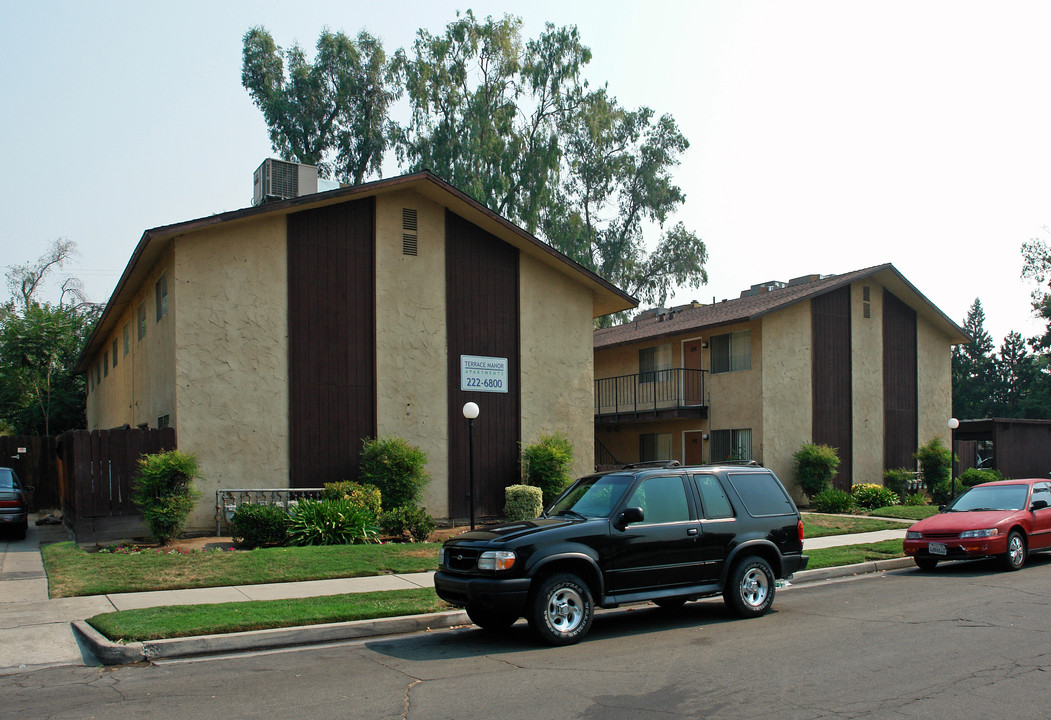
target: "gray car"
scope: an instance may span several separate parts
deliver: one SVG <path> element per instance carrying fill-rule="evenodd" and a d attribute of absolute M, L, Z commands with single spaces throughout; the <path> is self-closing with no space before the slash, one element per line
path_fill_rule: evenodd
<path fill-rule="evenodd" d="M 0 468 L 0 527 L 12 528 L 16 539 L 24 539 L 28 528 L 29 503 L 27 493 L 32 492 L 34 488 L 25 486 L 20 480 L 16 472 L 9 468 Z"/>

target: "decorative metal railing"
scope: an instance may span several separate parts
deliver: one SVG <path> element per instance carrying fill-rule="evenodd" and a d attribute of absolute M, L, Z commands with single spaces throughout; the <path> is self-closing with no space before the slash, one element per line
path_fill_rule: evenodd
<path fill-rule="evenodd" d="M 280 506 L 287 510 L 291 504 L 301 499 L 320 499 L 324 488 L 279 488 L 277 489 L 221 489 L 216 491 L 216 497 L 215 506 L 216 536 L 220 536 L 223 522 L 228 524 L 239 504 L 271 505 Z"/>
<path fill-rule="evenodd" d="M 595 415 L 611 415 L 634 414 L 679 408 L 702 407 L 706 406 L 705 385 L 705 371 L 681 368 L 669 369 L 595 380 Z"/>

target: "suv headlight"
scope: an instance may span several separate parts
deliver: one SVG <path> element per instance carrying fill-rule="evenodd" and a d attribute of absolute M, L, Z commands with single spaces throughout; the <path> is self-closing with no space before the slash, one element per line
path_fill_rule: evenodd
<path fill-rule="evenodd" d="M 998 535 L 998 530 L 995 528 L 990 528 L 988 529 L 968 530 L 960 533 L 960 538 L 980 538 L 993 537 Z"/>
<path fill-rule="evenodd" d="M 438 552 L 438 563 L 439 567 L 445 567 L 445 557 L 446 551 L 443 545 Z"/>
<path fill-rule="evenodd" d="M 477 566 L 478 570 L 495 571 L 508 570 L 512 568 L 516 560 L 516 556 L 515 552 L 502 550 L 503 551 L 485 551 L 478 557 Z"/>

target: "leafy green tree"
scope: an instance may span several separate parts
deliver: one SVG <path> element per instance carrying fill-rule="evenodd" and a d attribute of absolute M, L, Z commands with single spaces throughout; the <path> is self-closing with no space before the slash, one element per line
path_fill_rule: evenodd
<path fill-rule="evenodd" d="M 310 63 L 298 43 L 284 52 L 264 27 L 253 27 L 243 37 L 242 83 L 264 115 L 274 151 L 287 159 L 318 166 L 323 177 L 333 176 L 358 184 L 373 173 L 378 174 L 389 142 L 388 107 L 398 96 L 397 86 L 392 83 L 389 64 L 380 41 L 363 30 L 355 39 L 325 29 L 318 38 L 315 61 Z"/>
<path fill-rule="evenodd" d="M 661 235 L 656 248 L 647 254 L 645 246 L 647 223 L 655 223 L 662 227 L 670 215 L 684 202 L 685 196 L 671 179 L 670 170 L 679 163 L 678 156 L 690 146 L 670 115 L 658 117 L 646 106 L 632 112 L 619 107 L 615 99 L 602 90 L 589 93 L 561 126 L 567 174 L 545 219 L 545 233 L 556 248 L 645 302 L 662 305 L 675 286 L 684 285 L 695 288 L 706 282 L 706 245 L 680 222 Z"/>
<path fill-rule="evenodd" d="M 953 346 L 952 358 L 953 416 L 964 419 L 973 419 L 991 416 L 993 408 L 992 394 L 996 380 L 996 364 L 993 355 L 994 346 L 991 336 L 984 328 L 985 316 L 980 300 L 976 298 L 969 310 L 964 323 L 964 329 L 972 339 L 970 343 Z"/>
<path fill-rule="evenodd" d="M 1051 288 L 1051 248 L 1042 240 L 1035 238 L 1022 245 L 1023 264 L 1022 277 L 1036 282 L 1037 286 L 1031 293 L 1034 314 L 1048 323 L 1047 329 L 1041 337 L 1034 339 L 1034 347 L 1039 350 L 1047 351 L 1051 350 L 1051 293 L 1046 291 Z"/>
<path fill-rule="evenodd" d="M 591 58 L 590 50 L 582 46 L 575 27 L 557 28 L 549 23 L 539 38 L 522 42 L 521 19 L 510 16 L 479 22 L 469 9 L 437 36 L 421 28 L 411 52 L 399 51 L 396 60 L 412 111 L 411 121 L 399 130 L 397 147 L 399 160 L 411 170 L 428 169 L 492 209 L 536 233 L 543 210 L 548 206 L 552 189 L 558 184 L 560 164 L 559 125 L 572 110 L 581 86 L 580 70 Z"/>
<path fill-rule="evenodd" d="M 663 231 L 665 223 L 686 199 L 670 175 L 689 144 L 670 115 L 657 116 L 651 108 L 623 109 L 604 89 L 590 92 L 580 73 L 592 56 L 574 27 L 547 26 L 535 40 L 522 38 L 522 20 L 511 15 L 479 21 L 469 9 L 436 34 L 421 28 L 411 49 L 397 51 L 389 64 L 382 57 L 382 47 L 363 32 L 355 42 L 325 30 L 319 40 L 316 60 L 310 65 L 298 45 L 284 53 L 262 27 L 245 34 L 242 82 L 264 114 L 275 150 L 290 159 L 318 165 L 342 179 L 357 182 L 379 169 L 384 150 L 392 143 L 403 170 L 429 170 L 487 206 L 547 241 L 566 255 L 648 303 L 663 304 L 675 286 L 698 287 L 707 281 L 705 244 L 680 222 Z M 390 103 L 404 93 L 412 113 L 401 127 L 386 119 Z M 361 146 L 340 155 L 334 165 L 325 160 L 336 147 L 350 147 L 350 138 L 361 138 Z M 653 251 L 646 253 L 655 225 L 663 230 Z M 362 127 L 351 127 L 352 119 L 368 117 Z M 365 86 L 376 90 L 371 94 L 353 89 Z M 351 98 L 366 97 L 353 107 Z"/>
<path fill-rule="evenodd" d="M 996 377 L 993 394 L 994 415 L 1000 417 L 1043 417 L 1044 408 L 1041 408 L 1039 386 L 1045 381 L 1040 376 L 1037 357 L 1032 354 L 1026 342 L 1018 332 L 1011 332 L 1005 337 L 995 361 Z"/>
<path fill-rule="evenodd" d="M 66 301 L 83 300 L 76 278 L 65 278 L 58 304 L 38 302 L 37 294 L 50 273 L 62 267 L 76 250 L 75 242 L 60 239 L 53 242 L 36 262 L 10 266 L 5 274 L 12 297 L 0 307 L 0 424 L 15 434 L 58 434 L 67 430 L 85 427 L 85 379 L 73 373 L 80 354 L 101 313 L 101 307 Z"/>

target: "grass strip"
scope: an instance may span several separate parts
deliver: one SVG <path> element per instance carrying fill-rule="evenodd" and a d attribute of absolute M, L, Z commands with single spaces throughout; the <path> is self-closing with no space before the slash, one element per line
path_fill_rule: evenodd
<path fill-rule="evenodd" d="M 937 506 L 926 505 L 922 506 L 891 506 L 879 508 L 869 511 L 871 515 L 882 517 L 900 518 L 912 521 L 917 521 L 938 514 L 938 510 Z"/>
<path fill-rule="evenodd" d="M 451 607 L 437 597 L 432 588 L 373 592 L 291 599 L 161 607 L 121 611 L 96 615 L 86 621 L 113 642 L 130 642 L 226 633 L 421 614 L 444 611 Z"/>
<path fill-rule="evenodd" d="M 818 569 L 900 557 L 904 557 L 903 540 L 898 539 L 875 543 L 844 546 L 811 550 L 805 551 L 809 558 L 807 569 Z"/>
<path fill-rule="evenodd" d="M 44 546 L 41 550 L 51 598 L 86 595 L 285 582 L 421 572 L 437 569 L 438 543 L 263 548 L 247 551 L 199 551 L 171 554 L 149 551 L 131 554 L 88 553 L 70 541 Z"/>
<path fill-rule="evenodd" d="M 803 513 L 802 518 L 804 529 L 804 537 L 809 538 L 814 538 L 846 534 L 906 528 L 911 523 L 899 522 L 861 516 L 854 517 L 813 513 Z"/>

